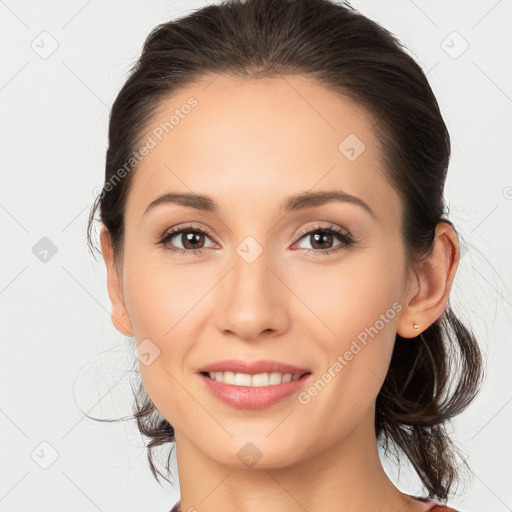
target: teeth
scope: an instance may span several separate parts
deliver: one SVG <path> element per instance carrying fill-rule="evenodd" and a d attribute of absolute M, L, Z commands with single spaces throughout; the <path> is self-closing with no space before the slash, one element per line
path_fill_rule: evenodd
<path fill-rule="evenodd" d="M 212 380 L 216 380 L 227 384 L 244 386 L 257 387 L 279 384 L 297 380 L 301 377 L 299 374 L 292 375 L 291 373 L 284 374 L 276 372 L 256 374 L 254 375 L 228 371 L 224 372 L 209 372 L 209 376 Z"/>

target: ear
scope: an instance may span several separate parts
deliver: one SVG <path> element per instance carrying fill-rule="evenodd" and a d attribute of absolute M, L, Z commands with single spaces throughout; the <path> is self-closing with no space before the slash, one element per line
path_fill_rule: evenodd
<path fill-rule="evenodd" d="M 415 283 L 409 286 L 408 292 L 404 298 L 404 308 L 397 325 L 397 332 L 401 337 L 410 338 L 417 336 L 440 317 L 445 309 L 448 301 L 451 288 L 460 258 L 460 251 L 457 234 L 449 223 L 443 221 L 437 224 L 435 232 L 434 245 L 431 255 L 423 263 L 419 275 L 414 276 Z M 414 322 L 418 325 L 419 329 L 414 329 Z"/>
<path fill-rule="evenodd" d="M 100 238 L 102 253 L 106 265 L 107 275 L 107 286 L 112 308 L 111 319 L 114 326 L 118 331 L 127 336 L 133 336 L 133 330 L 125 304 L 122 291 L 121 280 L 116 266 L 114 262 L 114 254 L 110 234 L 107 228 L 103 224 L 100 234 Z"/>

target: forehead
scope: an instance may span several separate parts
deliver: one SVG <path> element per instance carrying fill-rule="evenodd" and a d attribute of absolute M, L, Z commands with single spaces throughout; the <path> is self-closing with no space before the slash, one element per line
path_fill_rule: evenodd
<path fill-rule="evenodd" d="M 143 139 L 151 148 L 138 164 L 126 210 L 140 216 L 154 198 L 166 192 L 195 193 L 217 197 L 220 209 L 236 202 L 238 211 L 244 206 L 254 210 L 258 202 L 265 210 L 273 203 L 277 209 L 282 203 L 282 198 L 310 190 L 341 190 L 361 198 L 384 216 L 399 215 L 400 206 L 398 197 L 385 177 L 378 143 L 372 130 L 375 122 L 366 110 L 350 99 L 326 88 L 314 80 L 299 76 L 282 75 L 276 78 L 250 79 L 221 75 L 204 78 L 199 82 L 181 89 L 160 103 L 146 128 Z"/>

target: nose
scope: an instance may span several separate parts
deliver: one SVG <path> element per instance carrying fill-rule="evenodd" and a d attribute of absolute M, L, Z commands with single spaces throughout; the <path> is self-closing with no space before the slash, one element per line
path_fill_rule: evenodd
<path fill-rule="evenodd" d="M 290 322 L 289 314 L 290 308 L 289 302 L 293 296 L 283 282 L 283 277 L 279 275 L 280 271 L 272 268 L 264 250 L 254 261 L 250 262 L 237 254 L 234 255 L 232 268 L 219 285 L 216 298 L 216 316 L 217 328 L 222 332 L 246 341 L 257 340 L 272 334 L 276 336 L 283 333 L 289 328 Z"/>

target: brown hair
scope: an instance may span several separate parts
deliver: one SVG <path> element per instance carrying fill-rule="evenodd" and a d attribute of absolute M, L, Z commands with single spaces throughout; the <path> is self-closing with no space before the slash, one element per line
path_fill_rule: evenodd
<path fill-rule="evenodd" d="M 250 78 L 273 77 L 283 74 L 298 74 L 316 79 L 320 84 L 356 101 L 370 113 L 376 122 L 373 129 L 380 144 L 388 178 L 399 194 L 403 203 L 402 233 L 409 270 L 414 272 L 433 247 L 435 227 L 442 220 L 453 226 L 445 216 L 446 209 L 443 192 L 450 155 L 450 138 L 434 94 L 423 71 L 392 34 L 345 3 L 337 4 L 329 0 L 227 0 L 220 4 L 207 6 L 188 15 L 159 25 L 153 29 L 145 41 L 142 53 L 114 102 L 110 117 L 104 187 L 91 208 L 87 233 L 90 248 L 94 215 L 99 205 L 101 220 L 108 229 L 117 263 L 122 261 L 125 205 L 136 164 L 126 172 L 126 164 L 141 143 L 144 132 L 161 101 L 180 88 L 208 75 L 226 74 Z M 466 408 L 478 391 L 483 373 L 481 353 L 474 335 L 454 314 L 448 302 L 443 314 L 418 337 L 406 340 L 397 335 L 388 373 L 376 401 L 375 432 L 387 451 L 389 441 L 407 456 L 424 484 L 428 497 L 446 500 L 457 477 L 456 457 L 461 456 L 446 431 L 447 422 Z M 153 474 L 158 481 L 157 473 L 166 478 L 153 464 L 152 449 L 174 441 L 174 428 L 157 412 L 141 381 L 135 394 L 134 413 L 140 432 L 149 438 L 148 459 Z M 122 179 L 112 185 L 121 168 L 125 168 Z"/>

